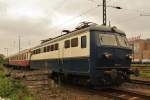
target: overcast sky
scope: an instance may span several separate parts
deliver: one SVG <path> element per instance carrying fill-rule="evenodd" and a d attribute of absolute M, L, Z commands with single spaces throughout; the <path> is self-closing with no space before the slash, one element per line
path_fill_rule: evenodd
<path fill-rule="evenodd" d="M 18 51 L 18 37 L 20 34 L 21 40 L 21 49 L 23 49 L 31 47 L 37 45 L 40 41 L 40 40 L 52 37 L 59 35 L 62 29 L 73 29 L 79 22 L 84 21 L 91 21 L 100 24 L 102 24 L 102 7 L 97 7 L 98 4 L 102 4 L 102 0 L 47 0 L 0 0 L 0 53 L 5 53 L 6 55 L 6 50 L 5 52 L 4 48 L 9 48 L 9 54 L 13 53 Z M 140 16 L 140 14 L 146 14 L 150 15 L 150 0 L 107 0 L 107 4 L 113 6 L 119 6 L 123 8 L 122 10 L 118 10 L 113 8 L 108 8 L 107 13 L 108 14 L 107 19 L 111 21 L 111 24 L 118 27 L 126 32 L 128 37 L 136 36 L 137 35 L 141 34 L 143 39 L 144 38 L 150 38 L 150 16 Z"/>

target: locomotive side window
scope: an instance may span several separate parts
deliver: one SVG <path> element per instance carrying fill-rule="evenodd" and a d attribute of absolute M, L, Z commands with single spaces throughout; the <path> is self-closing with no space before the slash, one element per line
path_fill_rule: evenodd
<path fill-rule="evenodd" d="M 48 53 L 51 49 L 51 47 L 49 46 L 47 46 L 47 51 Z"/>
<path fill-rule="evenodd" d="M 87 42 L 86 36 L 82 36 L 81 39 L 81 48 L 86 48 Z"/>
<path fill-rule="evenodd" d="M 70 40 L 66 40 L 64 44 L 65 49 L 66 48 L 70 48 Z"/>
<path fill-rule="evenodd" d="M 54 45 L 51 45 L 51 51 L 54 51 Z"/>
<path fill-rule="evenodd" d="M 44 47 L 44 52 L 47 52 L 47 47 Z"/>
<path fill-rule="evenodd" d="M 58 44 L 59 43 L 55 44 L 55 50 L 58 50 L 59 46 Z"/>
<path fill-rule="evenodd" d="M 75 38 L 71 40 L 71 47 L 77 47 L 78 45 L 78 38 Z"/>

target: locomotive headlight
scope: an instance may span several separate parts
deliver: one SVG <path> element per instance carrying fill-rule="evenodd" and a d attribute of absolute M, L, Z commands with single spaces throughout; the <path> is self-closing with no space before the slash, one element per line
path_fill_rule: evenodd
<path fill-rule="evenodd" d="M 132 55 L 131 55 L 126 55 L 127 59 L 131 59 L 132 61 L 133 57 Z"/>
<path fill-rule="evenodd" d="M 104 57 L 108 59 L 110 59 L 112 56 L 112 54 L 108 53 L 104 53 Z"/>
<path fill-rule="evenodd" d="M 132 57 L 130 54 L 129 59 L 133 59 L 133 55 Z"/>

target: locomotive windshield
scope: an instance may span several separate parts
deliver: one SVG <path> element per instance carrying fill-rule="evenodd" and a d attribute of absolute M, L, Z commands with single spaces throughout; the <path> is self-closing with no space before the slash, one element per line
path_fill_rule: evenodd
<path fill-rule="evenodd" d="M 114 34 L 115 33 L 111 34 L 112 33 L 109 34 L 105 33 L 101 34 L 100 32 L 99 36 L 99 40 L 98 40 L 100 45 L 113 46 L 118 46 L 125 47 L 129 47 L 128 42 L 126 36 L 117 34 L 118 33 Z"/>
<path fill-rule="evenodd" d="M 120 46 L 125 47 L 129 47 L 128 42 L 126 37 L 124 36 L 117 35 L 117 38 L 119 42 Z"/>
<path fill-rule="evenodd" d="M 115 35 L 107 34 L 99 34 L 100 42 L 101 45 L 106 45 L 117 46 L 117 43 Z"/>

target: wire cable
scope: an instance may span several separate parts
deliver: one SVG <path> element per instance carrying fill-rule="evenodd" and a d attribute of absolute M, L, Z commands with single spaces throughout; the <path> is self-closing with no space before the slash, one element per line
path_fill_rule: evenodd
<path fill-rule="evenodd" d="M 130 22 L 134 20 L 135 20 L 141 16 L 135 16 L 131 18 L 130 18 L 120 21 L 116 22 L 120 24 L 121 22 L 121 24 Z"/>
<path fill-rule="evenodd" d="M 88 13 L 94 10 L 95 9 L 101 7 L 99 6 L 92 8 L 74 17 L 58 25 L 53 26 L 52 28 L 59 27 L 63 25 L 68 24 L 68 22 L 70 22 Z"/>

